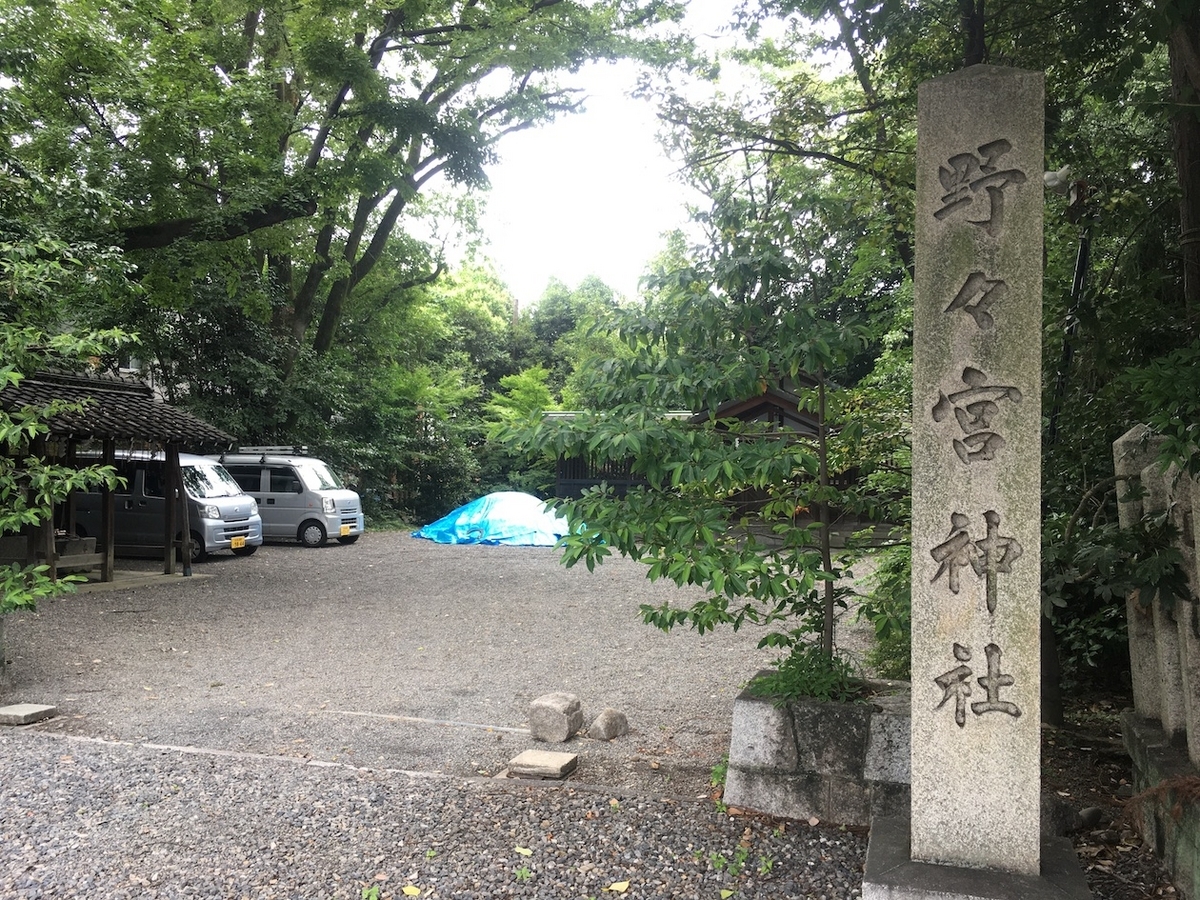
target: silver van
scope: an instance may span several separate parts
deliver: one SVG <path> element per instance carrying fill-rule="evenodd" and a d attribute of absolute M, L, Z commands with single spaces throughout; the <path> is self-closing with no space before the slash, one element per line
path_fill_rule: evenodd
<path fill-rule="evenodd" d="M 303 455 L 304 449 L 285 446 L 240 447 L 238 452 L 229 452 L 211 458 L 220 462 L 244 490 L 257 501 L 262 519 L 264 536 L 269 539 L 297 540 L 309 547 L 321 546 L 330 536 L 345 544 L 353 544 L 366 529 L 359 495 L 346 487 L 328 465 L 319 459 Z"/>
<path fill-rule="evenodd" d="M 252 555 L 263 542 L 262 522 L 255 502 L 221 465 L 204 456 L 181 453 L 179 459 L 187 500 L 187 519 L 192 538 L 192 561 L 200 562 L 210 553 L 227 549 L 238 555 Z M 164 453 L 118 451 L 114 467 L 126 483 L 115 491 L 115 548 L 118 553 L 136 553 L 143 550 L 164 548 L 167 474 Z M 76 532 L 80 537 L 99 536 L 101 529 L 101 494 L 97 491 L 75 493 Z"/>

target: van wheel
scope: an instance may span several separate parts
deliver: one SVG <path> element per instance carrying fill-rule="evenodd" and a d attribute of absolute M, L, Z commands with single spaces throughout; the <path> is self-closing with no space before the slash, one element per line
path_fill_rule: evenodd
<path fill-rule="evenodd" d="M 355 535 L 341 536 L 337 538 L 339 543 L 348 545 L 355 543 L 359 539 L 360 535 L 354 534 Z"/>
<path fill-rule="evenodd" d="M 191 563 L 198 563 L 204 562 L 208 556 L 203 539 L 197 532 L 191 532 Z M 177 558 L 182 559 L 182 547 L 177 553 Z"/>
<path fill-rule="evenodd" d="M 318 522 L 314 520 L 308 520 L 301 525 L 298 531 L 298 538 L 305 547 L 320 547 L 325 541 L 327 536 L 324 527 Z"/>
<path fill-rule="evenodd" d="M 257 550 L 259 545 L 251 545 L 247 544 L 242 547 L 232 549 L 233 554 L 239 556 L 252 556 Z"/>

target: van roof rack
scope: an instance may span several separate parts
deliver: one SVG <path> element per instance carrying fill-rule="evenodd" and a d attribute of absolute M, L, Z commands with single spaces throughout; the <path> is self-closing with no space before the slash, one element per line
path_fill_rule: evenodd
<path fill-rule="evenodd" d="M 303 445 L 255 445 L 253 446 L 240 446 L 237 452 L 242 453 L 257 453 L 287 455 L 308 455 L 308 447 Z"/>

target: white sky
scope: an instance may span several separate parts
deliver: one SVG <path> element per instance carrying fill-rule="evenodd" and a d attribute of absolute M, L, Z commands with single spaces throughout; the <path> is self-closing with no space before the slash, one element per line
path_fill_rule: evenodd
<path fill-rule="evenodd" d="M 553 276 L 573 287 L 589 275 L 595 275 L 620 294 L 633 298 L 646 264 L 664 247 L 660 235 L 686 222 L 683 190 L 671 177 L 675 168 L 660 149 L 655 137 L 658 125 L 652 104 L 627 98 L 636 70 L 630 65 L 603 65 L 586 72 L 589 98 L 584 111 L 542 128 L 511 135 L 499 144 L 503 162 L 487 171 L 493 188 L 487 193 L 483 227 L 489 243 L 483 250 L 524 309 L 536 302 Z"/>
<path fill-rule="evenodd" d="M 649 263 L 666 245 L 661 235 L 687 223 L 685 190 L 672 176 L 678 166 L 668 159 L 655 138 L 659 124 L 652 103 L 627 97 L 635 82 L 637 67 L 629 63 L 592 65 L 576 80 L 587 91 L 586 112 L 564 117 L 551 125 L 509 136 L 498 144 L 501 163 L 487 169 L 492 188 L 485 198 L 486 210 L 481 222 L 488 242 L 482 249 L 524 310 L 538 301 L 552 277 L 574 288 L 588 275 L 596 275 L 621 296 L 636 297 L 638 281 Z M 716 36 L 731 17 L 737 0 L 691 0 L 686 27 L 700 36 Z"/>

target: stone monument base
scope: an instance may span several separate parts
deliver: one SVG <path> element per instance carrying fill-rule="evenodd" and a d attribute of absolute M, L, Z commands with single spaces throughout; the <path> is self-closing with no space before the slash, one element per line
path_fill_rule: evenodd
<path fill-rule="evenodd" d="M 1200 782 L 1200 770 L 1190 762 L 1186 748 L 1172 743 L 1158 722 L 1143 718 L 1131 709 L 1121 715 L 1122 734 L 1131 757 L 1136 791 L 1143 792 L 1140 803 L 1143 838 L 1149 843 L 1170 874 L 1182 900 L 1200 900 L 1200 805 L 1192 799 Z"/>
<path fill-rule="evenodd" d="M 861 900 L 1089 900 L 1092 896 L 1073 848 L 1067 839 L 1042 836 L 1040 878 L 1001 872 L 915 862 L 910 859 L 910 820 L 902 818 L 884 817 L 873 820 L 870 832 Z"/>

